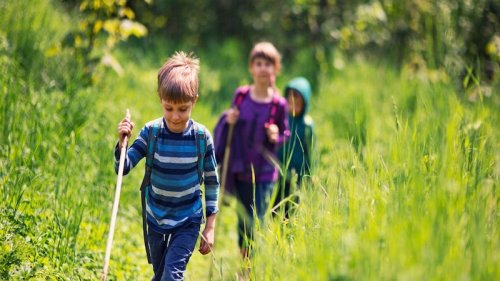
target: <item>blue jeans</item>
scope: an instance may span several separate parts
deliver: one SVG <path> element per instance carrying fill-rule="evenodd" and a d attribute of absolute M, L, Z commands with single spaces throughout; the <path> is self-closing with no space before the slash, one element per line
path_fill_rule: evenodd
<path fill-rule="evenodd" d="M 254 219 L 255 221 L 254 212 L 261 221 L 268 207 L 274 184 L 273 182 L 269 183 L 254 183 L 256 184 L 243 182 L 236 180 L 236 195 L 238 200 L 245 209 L 245 213 L 238 212 L 238 241 L 240 248 L 247 248 L 249 247 L 248 243 L 253 240 Z M 254 199 L 254 192 L 255 194 L 255 202 Z"/>
<path fill-rule="evenodd" d="M 200 224 L 196 223 L 189 223 L 170 234 L 163 234 L 156 232 L 150 228 L 148 231 L 148 241 L 150 248 L 152 264 L 153 264 L 154 276 L 152 281 L 158 281 L 183 280 L 183 276 L 188 262 L 194 250 L 200 230 Z"/>

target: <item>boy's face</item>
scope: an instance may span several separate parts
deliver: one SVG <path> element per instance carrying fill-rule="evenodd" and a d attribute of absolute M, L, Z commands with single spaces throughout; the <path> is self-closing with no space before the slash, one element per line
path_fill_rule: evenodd
<path fill-rule="evenodd" d="M 254 83 L 259 84 L 266 84 L 266 83 L 270 84 L 271 82 L 271 78 L 275 76 L 276 75 L 276 71 L 275 66 L 273 63 L 266 59 L 257 57 L 257 58 L 253 59 L 253 60 L 250 65 L 249 70 L 252 76 Z"/>
<path fill-rule="evenodd" d="M 191 113 L 196 101 L 192 101 L 180 103 L 176 103 L 162 99 L 161 101 L 164 112 L 164 116 L 169 130 L 176 133 L 181 133 L 187 128 Z"/>
<path fill-rule="evenodd" d="M 296 91 L 292 89 L 289 89 L 287 95 L 287 99 L 289 107 L 288 106 L 289 112 L 289 114 L 293 116 L 293 117 L 297 116 L 301 114 L 304 108 L 304 101 L 302 96 Z"/>

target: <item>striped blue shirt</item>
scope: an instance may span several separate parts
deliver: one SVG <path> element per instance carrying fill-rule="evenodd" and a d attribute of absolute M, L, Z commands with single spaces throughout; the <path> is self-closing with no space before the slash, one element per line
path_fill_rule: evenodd
<path fill-rule="evenodd" d="M 151 184 L 146 187 L 146 205 L 148 224 L 154 230 L 163 233 L 170 232 L 186 223 L 192 222 L 201 223 L 203 219 L 202 194 L 198 172 L 198 162 L 196 138 L 196 132 L 193 125 L 194 120 L 189 120 L 188 127 L 181 133 L 176 133 L 169 131 L 163 118 L 163 124 L 159 130 L 156 149 L 153 160 L 153 166 L 151 176 Z M 198 128 L 204 128 L 206 139 L 206 152 L 204 156 L 204 165 L 203 169 L 205 190 L 206 215 L 210 216 L 218 211 L 218 202 L 219 184 L 212 136 L 201 124 L 197 123 Z M 134 143 L 128 148 L 124 168 L 124 176 L 137 165 L 140 160 L 146 156 L 146 149 L 149 131 L 156 120 L 148 122 L 143 128 Z M 115 171 L 118 171 L 120 150 L 115 149 Z"/>

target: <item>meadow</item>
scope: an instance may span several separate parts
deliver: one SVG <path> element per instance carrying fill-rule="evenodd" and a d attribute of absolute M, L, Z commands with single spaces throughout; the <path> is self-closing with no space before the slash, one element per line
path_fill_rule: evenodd
<path fill-rule="evenodd" d="M 193 255 L 186 274 L 187 280 L 234 280 L 241 267 L 251 267 L 251 280 L 500 280 L 499 198 L 498 187 L 500 170 L 499 129 L 499 98 L 498 83 L 485 90 L 477 76 L 473 94 L 459 89 L 452 79 L 435 80 L 383 63 L 343 57 L 339 54 L 334 72 L 321 74 L 314 88 L 311 109 L 316 131 L 313 174 L 297 192 L 302 201 L 290 220 L 267 216 L 259 228 L 255 243 L 255 255 L 248 263 L 242 264 L 237 247 L 235 200 L 227 196 L 219 214 L 215 251 L 211 256 Z M 156 74 L 164 60 L 176 50 L 190 47 L 166 41 L 148 43 L 126 42 L 113 51 L 124 69 L 121 76 L 108 69 L 100 69 L 91 86 L 77 79 L 83 70 L 74 64 L 72 53 L 52 54 L 54 42 L 61 39 L 71 19 L 49 1 L 34 10 L 25 0 L 12 5 L 0 4 L 4 16 L 0 20 L 0 280 L 99 280 L 103 262 L 116 178 L 113 168 L 113 149 L 117 139 L 116 127 L 128 108 L 136 125 L 132 140 L 143 124 L 162 114 L 156 91 Z M 209 49 L 194 49 L 201 60 L 200 98 L 192 117 L 212 129 L 220 112 L 229 105 L 232 89 L 249 81 L 245 54 L 237 43 L 228 41 Z M 108 280 L 150 280 L 153 271 L 147 263 L 142 239 L 139 189 L 144 167 L 143 162 L 124 179 Z M 280 88 L 292 77 L 301 74 L 301 65 L 287 66 L 277 81 Z M 25 10 L 22 20 L 17 20 L 16 8 Z"/>

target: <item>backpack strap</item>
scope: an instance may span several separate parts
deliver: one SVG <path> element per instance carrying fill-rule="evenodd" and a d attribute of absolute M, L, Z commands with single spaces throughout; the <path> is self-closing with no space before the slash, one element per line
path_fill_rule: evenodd
<path fill-rule="evenodd" d="M 204 176 L 204 161 L 207 148 L 206 134 L 204 128 L 193 121 L 193 127 L 195 131 L 195 137 L 197 150 L 198 166 L 198 174 L 200 185 L 203 183 L 204 179 L 203 174 Z"/>
<path fill-rule="evenodd" d="M 146 187 L 150 184 L 151 180 L 151 176 L 153 164 L 154 154 L 156 150 L 157 140 L 162 123 L 163 119 L 162 118 L 155 122 L 149 127 L 148 133 L 148 137 L 146 151 L 147 151 L 146 160 L 146 164 L 144 177 L 140 187 L 141 195 L 142 214 L 144 242 L 148 261 L 148 263 L 152 263 L 149 245 L 148 241 L 147 218 L 146 203 L 147 191 Z"/>
<path fill-rule="evenodd" d="M 278 110 L 279 104 L 279 99 L 277 95 L 275 94 L 273 97 L 271 106 L 270 111 L 268 123 L 271 124 L 275 124 L 275 118 Z"/>
<path fill-rule="evenodd" d="M 159 130 L 162 124 L 162 119 L 153 124 L 150 128 L 148 135 L 147 151 L 146 160 L 146 167 L 147 171 L 146 171 L 149 175 L 150 177 L 152 168 L 152 163 L 154 158 L 154 154 L 156 151 L 156 147 L 157 139 L 159 132 Z"/>
<path fill-rule="evenodd" d="M 248 96 L 248 95 L 250 91 L 250 86 L 245 86 L 241 88 L 236 92 L 236 96 L 234 102 L 234 106 L 235 106 L 239 109 L 240 106 L 246 96 Z"/>
<path fill-rule="evenodd" d="M 195 136 L 197 152 L 198 164 L 198 176 L 199 180 L 200 188 L 204 181 L 204 164 L 205 156 L 207 149 L 207 143 L 205 130 L 203 126 L 193 121 L 193 127 L 195 131 Z M 203 211 L 203 221 L 205 221 L 205 214 Z"/>

